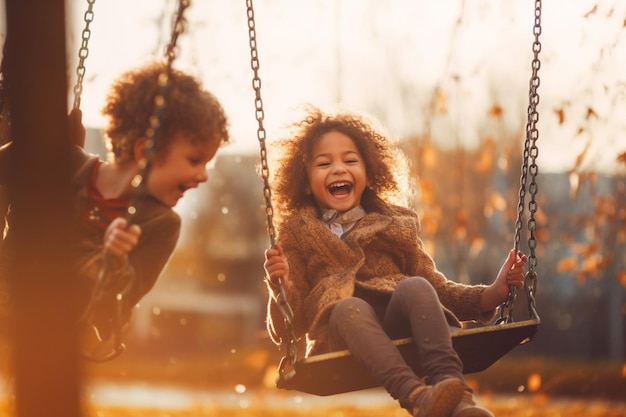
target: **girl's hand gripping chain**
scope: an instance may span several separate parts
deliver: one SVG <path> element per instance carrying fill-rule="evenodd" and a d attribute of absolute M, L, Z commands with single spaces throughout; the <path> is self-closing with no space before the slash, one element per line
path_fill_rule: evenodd
<path fill-rule="evenodd" d="M 287 290 L 291 285 L 289 278 L 289 267 L 287 259 L 280 244 L 276 243 L 274 247 L 266 250 L 265 253 L 265 259 L 264 268 L 266 272 L 266 278 L 271 289 L 272 289 L 274 298 L 280 293 L 280 284 L 282 283 L 284 289 Z"/>
<path fill-rule="evenodd" d="M 506 300 L 511 285 L 518 289 L 522 287 L 524 283 L 525 269 L 525 265 L 528 259 L 526 255 L 520 251 L 516 252 L 512 249 L 497 275 L 493 285 L 500 299 Z"/>

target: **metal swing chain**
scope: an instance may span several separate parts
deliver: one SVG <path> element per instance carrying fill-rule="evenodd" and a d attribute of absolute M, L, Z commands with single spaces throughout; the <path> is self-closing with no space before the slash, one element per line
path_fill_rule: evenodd
<path fill-rule="evenodd" d="M 84 19 L 85 25 L 82 32 L 81 42 L 81 46 L 78 51 L 79 63 L 76 70 L 77 78 L 76 83 L 73 89 L 74 95 L 73 109 L 78 109 L 80 108 L 83 86 L 83 82 L 86 71 L 84 63 L 89 54 L 88 44 L 91 37 L 90 25 L 93 21 L 94 18 L 93 7 L 95 0 L 87 0 L 88 8 L 84 15 Z"/>
<path fill-rule="evenodd" d="M 158 78 L 157 82 L 159 90 L 154 99 L 154 111 L 149 120 L 149 125 L 145 133 L 147 139 L 145 148 L 146 152 L 146 157 L 141 168 L 141 173 L 136 175 L 131 182 L 133 189 L 133 199 L 127 210 L 128 227 L 132 224 L 133 217 L 136 213 L 139 200 L 144 193 L 153 157 L 162 115 L 167 103 L 166 97 L 169 85 L 169 78 L 173 62 L 176 57 L 176 46 L 178 38 L 186 30 L 186 20 L 183 13 L 190 5 L 190 0 L 179 0 L 178 6 L 172 27 L 172 36 L 165 52 L 165 68 Z M 124 324 L 123 313 L 123 300 L 131 287 L 132 279 L 116 296 L 116 313 L 113 333 L 114 341 L 114 347 L 109 353 L 100 358 L 88 357 L 88 359 L 98 362 L 110 361 L 120 355 L 125 349 L 122 337 Z M 103 294 L 113 281 L 105 261 L 94 290 L 94 300 L 83 317 L 88 317 Z"/>
<path fill-rule="evenodd" d="M 529 190 L 531 197 L 529 203 L 529 218 L 527 226 L 529 233 L 528 244 L 530 253 L 529 256 L 529 269 L 525 277 L 525 287 L 528 297 L 528 309 L 534 319 L 539 319 L 536 309 L 535 295 L 537 286 L 537 274 L 536 270 L 537 262 L 536 250 L 537 246 L 536 231 L 537 224 L 535 216 L 538 207 L 536 199 L 538 190 L 538 186 L 536 181 L 538 173 L 538 166 L 536 162 L 538 155 L 537 141 L 539 137 L 539 132 L 536 126 L 539 116 L 537 109 L 539 102 L 539 95 L 537 91 L 540 84 L 540 80 L 538 74 L 541 64 L 539 58 L 539 53 L 541 50 L 541 44 L 539 38 L 542 30 L 541 25 L 541 0 L 535 0 L 535 20 L 533 31 L 535 38 L 533 45 L 534 57 L 532 63 L 533 74 L 530 84 L 530 102 L 528 111 L 529 121 L 529 126 L 527 130 L 527 136 L 530 136 L 531 140 L 529 151 L 531 162 L 529 166 L 530 177 Z"/>
<path fill-rule="evenodd" d="M 180 35 L 186 30 L 187 22 L 183 12 L 190 6 L 190 0 L 179 0 L 178 5 L 172 25 L 172 29 L 170 41 L 165 50 L 165 67 L 159 76 L 157 81 L 159 90 L 154 99 L 154 110 L 152 115 L 149 120 L 149 126 L 146 130 L 145 135 L 147 139 L 145 146 L 146 156 L 141 167 L 141 173 L 134 177 L 131 184 L 134 189 L 133 196 L 133 200 L 128 208 L 129 226 L 137 209 L 138 202 L 145 189 L 154 153 L 156 149 L 155 145 L 160 126 L 161 118 L 167 104 L 166 98 L 169 85 L 169 79 L 173 63 L 177 55 L 177 42 Z"/>
<path fill-rule="evenodd" d="M 259 63 L 253 5 L 251 0 L 246 0 L 248 26 L 249 42 L 251 57 L 251 67 L 254 73 L 252 84 L 255 94 L 255 105 L 256 119 L 258 123 L 257 136 L 260 148 L 261 175 L 264 183 L 263 190 L 267 223 L 267 233 L 270 239 L 271 246 L 275 246 L 275 229 L 273 223 L 273 209 L 271 197 L 271 190 L 269 182 L 269 171 L 267 159 L 266 138 L 266 131 L 263 124 L 264 118 L 264 114 L 263 103 L 261 95 L 261 80 L 259 76 Z M 279 366 L 279 372 L 283 377 L 288 378 L 296 373 L 293 369 L 287 370 L 287 366 L 292 367 L 298 360 L 297 338 L 294 332 L 292 324 L 294 314 L 292 309 L 288 302 L 282 281 L 279 280 L 279 294 L 273 298 L 276 305 L 283 317 L 285 325 L 289 332 L 290 339 L 286 347 L 287 351 L 286 357 L 282 360 Z"/>
<path fill-rule="evenodd" d="M 526 127 L 526 137 L 524 145 L 522 171 L 520 182 L 519 199 L 517 209 L 517 219 L 515 225 L 514 247 L 517 253 L 521 241 L 522 220 L 525 206 L 526 186 L 530 195 L 530 200 L 528 204 L 529 216 L 527 223 L 529 234 L 528 240 L 529 252 L 529 268 L 524 278 L 524 284 L 528 299 L 528 309 L 531 319 L 540 319 L 536 310 L 535 292 L 537 285 L 537 274 L 536 270 L 537 262 L 536 249 L 537 245 L 536 234 L 536 222 L 535 215 L 537 211 L 537 204 L 536 197 L 538 189 L 537 181 L 538 169 L 536 162 L 538 155 L 537 141 L 539 136 L 539 132 L 536 126 L 539 116 L 537 109 L 540 98 L 538 91 L 540 80 L 538 73 L 541 65 L 539 54 L 541 50 L 541 45 L 539 38 L 542 30 L 541 25 L 541 0 L 535 0 L 533 33 L 534 37 L 532 48 L 534 56 L 531 63 L 532 73 L 529 85 L 529 105 L 527 111 L 528 120 Z M 496 324 L 513 322 L 513 306 L 516 296 L 516 290 L 515 286 L 510 286 L 508 298 L 500 308 L 500 316 Z M 530 182 L 527 180 L 530 175 Z"/>
<path fill-rule="evenodd" d="M 190 6 L 190 0 L 179 0 L 177 10 L 173 21 L 171 37 L 170 41 L 165 51 L 165 68 L 158 78 L 157 82 L 159 90 L 154 99 L 154 110 L 152 115 L 149 120 L 149 126 L 146 130 L 145 134 L 147 138 L 145 146 L 146 154 L 141 171 L 131 182 L 134 189 L 133 196 L 133 200 L 128 208 L 128 225 L 131 225 L 141 197 L 145 192 L 148 177 L 156 148 L 156 143 L 161 123 L 162 116 L 167 104 L 167 95 L 169 88 L 169 79 L 173 63 L 176 57 L 178 37 L 186 30 L 187 22 L 183 12 Z M 127 286 L 117 295 L 118 303 L 118 318 L 121 322 L 122 314 L 122 301 L 131 286 L 129 281 Z M 117 335 L 121 336 L 121 327 Z"/>
<path fill-rule="evenodd" d="M 187 21 L 184 15 L 185 10 L 190 6 L 191 0 L 178 0 L 178 6 L 173 23 L 170 41 L 166 48 L 165 55 L 168 72 L 172 68 L 173 62 L 177 57 L 176 53 L 177 43 L 179 36 L 186 31 Z"/>

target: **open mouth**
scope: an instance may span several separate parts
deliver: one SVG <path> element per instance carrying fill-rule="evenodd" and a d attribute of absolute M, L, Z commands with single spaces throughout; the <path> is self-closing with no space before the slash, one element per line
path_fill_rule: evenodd
<path fill-rule="evenodd" d="M 194 187 L 184 185 L 180 185 L 178 188 L 181 198 L 185 193 L 185 192 Z"/>
<path fill-rule="evenodd" d="M 339 183 L 334 183 L 328 186 L 328 190 L 331 195 L 335 197 L 340 197 L 349 195 L 353 187 L 352 183 L 346 182 L 337 182 Z"/>

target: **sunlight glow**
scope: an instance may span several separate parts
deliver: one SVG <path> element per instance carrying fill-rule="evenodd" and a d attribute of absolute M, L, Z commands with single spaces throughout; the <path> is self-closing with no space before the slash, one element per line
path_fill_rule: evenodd
<path fill-rule="evenodd" d="M 533 4 L 527 1 L 428 2 L 333 0 L 302 3 L 285 0 L 260 0 L 254 3 L 266 128 L 270 139 L 281 135 L 281 128 L 292 119 L 295 108 L 308 101 L 326 108 L 342 103 L 353 109 L 374 114 L 399 138 L 428 134 L 441 146 L 476 145 L 487 127 L 487 115 L 496 103 L 501 110 L 501 119 L 511 131 L 523 132 L 528 102 L 528 81 L 531 73 Z M 540 163 L 543 171 L 568 170 L 588 141 L 595 143 L 585 162 L 602 170 L 616 167 L 615 155 L 626 146 L 626 101 L 624 73 L 618 69 L 626 66 L 626 40 L 622 29 L 626 3 L 615 0 L 556 0 L 543 3 L 540 102 Z M 257 152 L 256 128 L 246 13 L 243 2 L 193 2 L 187 13 L 188 31 L 181 36 L 175 65 L 200 77 L 223 104 L 230 119 L 234 144 L 224 150 L 230 152 Z M 83 97 L 84 121 L 89 127 L 102 127 L 103 120 L 99 113 L 108 84 L 123 70 L 161 55 L 168 39 L 175 1 L 162 1 L 154 8 L 154 0 L 111 0 L 96 3 Z M 78 50 L 85 6 L 84 0 L 72 0 L 68 51 Z M 434 115 L 430 109 L 435 92 L 446 102 L 445 109 Z M 71 61 L 76 61 L 75 53 L 70 53 Z"/>

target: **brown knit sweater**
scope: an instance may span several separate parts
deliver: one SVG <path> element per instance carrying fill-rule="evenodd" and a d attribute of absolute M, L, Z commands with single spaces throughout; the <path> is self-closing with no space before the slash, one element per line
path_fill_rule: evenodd
<path fill-rule="evenodd" d="M 407 277 L 418 276 L 426 278 L 435 288 L 450 325 L 460 326 L 459 320 L 474 320 L 487 323 L 496 312 L 480 313 L 479 308 L 481 295 L 485 285 L 465 285 L 449 280 L 437 270 L 433 259 L 425 252 L 423 243 L 418 234 L 420 228 L 419 219 L 415 212 L 406 208 L 386 204 L 382 200 L 376 198 L 363 205 L 368 214 L 356 223 L 352 229 L 338 239 L 319 218 L 317 208 L 312 206 L 304 208 L 296 215 L 286 218 L 277 226 L 277 237 L 282 246 L 289 263 L 291 287 L 287 293 L 288 301 L 294 312 L 292 327 L 296 337 L 307 340 L 307 356 L 325 351 L 326 327 L 331 310 L 338 301 L 353 295 L 356 286 L 373 293 L 390 294 L 401 280 Z M 290 338 L 280 311 L 270 296 L 268 304 L 267 326 L 271 339 L 277 344 Z"/>

